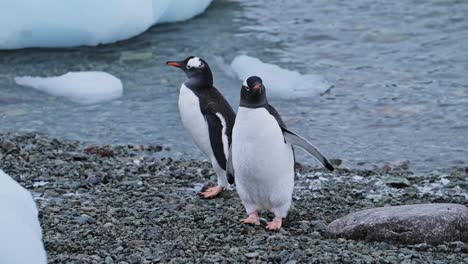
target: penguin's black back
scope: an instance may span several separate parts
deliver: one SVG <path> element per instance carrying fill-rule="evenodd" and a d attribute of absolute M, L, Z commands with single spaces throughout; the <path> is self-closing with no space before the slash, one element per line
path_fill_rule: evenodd
<path fill-rule="evenodd" d="M 200 110 L 205 117 L 208 124 L 211 146 L 216 159 L 221 168 L 226 169 L 227 156 L 224 152 L 222 137 L 223 125 L 217 114 L 220 114 L 224 119 L 226 126 L 225 133 L 228 139 L 229 148 L 232 142 L 232 131 L 236 116 L 234 111 L 228 102 L 215 86 L 208 87 L 198 86 L 189 86 L 186 84 L 187 87 L 193 91 L 199 100 L 200 106 Z"/>

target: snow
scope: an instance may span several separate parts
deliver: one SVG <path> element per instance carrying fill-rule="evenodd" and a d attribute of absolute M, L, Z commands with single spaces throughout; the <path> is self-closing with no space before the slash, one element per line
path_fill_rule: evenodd
<path fill-rule="evenodd" d="M 15 78 L 15 82 L 20 85 L 27 86 L 52 95 L 57 96 L 64 97 L 74 102 L 81 104 L 94 104 L 119 98 L 123 93 L 123 86 L 121 81 L 111 74 L 103 72 L 90 72 L 69 72 L 63 75 L 54 77 L 35 77 L 27 76 Z"/>
<path fill-rule="evenodd" d="M 42 241 L 42 232 L 38 217 L 38 211 L 35 203 L 30 193 L 16 182 L 11 177 L 0 170 L 0 210 L 1 214 L 0 221 L 0 263 L 7 263 L 16 264 L 29 263 L 46 264 L 46 253 Z"/>
<path fill-rule="evenodd" d="M 13 49 L 31 47 L 70 47 L 84 45 L 93 45 L 111 43 L 141 34 L 154 24 L 165 22 L 173 22 L 187 20 L 203 12 L 213 0 L 110 0 L 106 1 L 86 0 L 44 0 L 40 1 L 32 0 L 16 0 L 14 1 L 4 1 L 0 10 L 0 25 L 7 25 L 0 29 L 0 49 Z"/>
<path fill-rule="evenodd" d="M 263 62 L 257 58 L 244 55 L 240 55 L 235 57 L 231 64 L 231 67 L 241 81 L 243 81 L 249 77 L 254 75 L 262 78 L 264 84 L 267 90 L 267 95 L 272 97 L 291 98 L 314 96 L 327 91 L 331 86 L 324 78 L 318 75 L 306 74 L 301 74 L 298 72 L 281 68 L 276 65 Z"/>

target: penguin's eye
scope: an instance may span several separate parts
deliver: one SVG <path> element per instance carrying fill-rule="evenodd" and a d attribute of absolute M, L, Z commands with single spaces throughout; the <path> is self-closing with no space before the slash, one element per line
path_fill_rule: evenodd
<path fill-rule="evenodd" d="M 192 67 L 189 65 L 187 65 L 186 68 L 189 69 Z"/>
<path fill-rule="evenodd" d="M 246 91 L 250 91 L 250 87 L 248 86 L 243 86 Z"/>

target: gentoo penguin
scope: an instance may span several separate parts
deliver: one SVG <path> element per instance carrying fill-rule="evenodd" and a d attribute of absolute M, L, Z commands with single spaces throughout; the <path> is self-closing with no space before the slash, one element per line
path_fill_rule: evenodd
<path fill-rule="evenodd" d="M 185 72 L 188 78 L 181 86 L 178 103 L 181 119 L 184 126 L 190 133 L 195 143 L 203 153 L 207 155 L 211 162 L 217 177 L 217 186 L 209 188 L 199 194 L 204 198 L 211 198 L 217 196 L 222 190 L 228 186 L 226 175 L 226 165 L 228 157 L 229 148 L 231 144 L 232 130 L 235 119 L 235 114 L 232 108 L 227 101 L 213 85 L 213 76 L 208 64 L 202 59 L 192 56 L 188 56 L 184 61 L 168 61 L 167 65 L 179 68 Z"/>
<path fill-rule="evenodd" d="M 249 216 L 242 222 L 260 225 L 259 218 L 257 211 L 261 209 L 273 212 L 275 216 L 273 220 L 267 223 L 266 229 L 277 230 L 281 228 L 282 220 L 286 216 L 291 204 L 294 181 L 294 166 L 295 160 L 292 145 L 297 145 L 316 157 L 327 169 L 334 171 L 333 165 L 313 146 L 306 140 L 287 129 L 276 109 L 268 103 L 265 88 L 260 77 L 252 76 L 243 83 L 240 95 L 240 103 L 233 130 L 233 140 L 228 161 L 227 175 L 229 183 L 233 184 L 235 177 L 236 189 Z"/>

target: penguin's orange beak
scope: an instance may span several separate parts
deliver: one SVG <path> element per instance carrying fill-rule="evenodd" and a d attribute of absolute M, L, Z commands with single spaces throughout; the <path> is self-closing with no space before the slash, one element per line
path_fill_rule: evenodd
<path fill-rule="evenodd" d="M 253 89 L 255 91 L 256 91 L 260 90 L 261 86 L 261 84 L 258 84 L 254 86 Z"/>
<path fill-rule="evenodd" d="M 165 63 L 167 64 L 167 65 L 179 68 L 181 68 L 181 63 L 176 61 L 169 61 Z"/>

